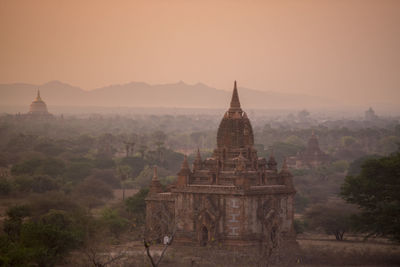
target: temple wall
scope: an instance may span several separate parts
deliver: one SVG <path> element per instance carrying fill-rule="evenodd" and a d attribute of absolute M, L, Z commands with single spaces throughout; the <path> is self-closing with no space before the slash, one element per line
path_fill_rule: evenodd
<path fill-rule="evenodd" d="M 261 241 L 268 233 L 275 224 L 280 224 L 280 231 L 284 233 L 291 233 L 293 226 L 293 196 L 289 194 L 255 194 L 251 195 L 219 194 L 208 194 L 192 192 L 176 192 L 174 195 L 175 220 L 178 233 L 178 240 L 193 243 L 199 243 L 201 240 L 201 232 L 205 227 L 208 232 L 208 241 L 218 240 L 222 243 L 232 241 L 241 243 Z"/>

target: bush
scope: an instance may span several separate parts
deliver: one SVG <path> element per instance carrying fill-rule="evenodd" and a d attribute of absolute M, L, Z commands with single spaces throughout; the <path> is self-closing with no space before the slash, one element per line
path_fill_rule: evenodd
<path fill-rule="evenodd" d="M 58 188 L 58 186 L 56 182 L 50 177 L 46 175 L 39 175 L 33 177 L 32 190 L 33 192 L 38 193 L 42 193 L 53 190 L 57 190 Z"/>
<path fill-rule="evenodd" d="M 12 190 L 12 186 L 11 182 L 4 178 L 0 178 L 0 196 L 5 196 L 9 194 Z"/>
<path fill-rule="evenodd" d="M 33 175 L 38 167 L 41 165 L 42 161 L 42 160 L 37 158 L 35 159 L 31 159 L 15 165 L 11 168 L 11 171 L 12 175 L 25 175 L 23 174 Z"/>
<path fill-rule="evenodd" d="M 145 199 L 149 191 L 150 190 L 146 188 L 144 189 L 140 189 L 140 191 L 133 196 L 132 196 L 125 200 L 126 211 L 127 210 L 129 214 L 135 218 L 137 223 L 144 223 L 146 208 L 146 206 Z"/>
<path fill-rule="evenodd" d="M 16 188 L 16 190 L 20 192 L 27 193 L 31 191 L 34 180 L 33 182 L 33 177 L 32 177 L 28 175 L 24 175 L 20 176 L 16 176 L 14 179 L 14 184 Z"/>
<path fill-rule="evenodd" d="M 53 266 L 58 262 L 70 251 L 76 248 L 82 244 L 84 235 L 83 226 L 76 222 L 76 218 L 69 212 L 56 210 L 51 210 L 39 218 L 26 220 L 23 219 L 31 214 L 31 209 L 27 206 L 15 206 L 7 210 L 7 217 L 4 223 L 4 229 L 7 235 L 0 236 L 0 266 Z"/>
<path fill-rule="evenodd" d="M 72 162 L 67 168 L 66 172 L 64 173 L 64 177 L 65 177 L 67 181 L 78 182 L 82 181 L 85 178 L 91 174 L 91 170 L 92 168 L 91 164 L 83 162 Z"/>
<path fill-rule="evenodd" d="M 55 177 L 64 173 L 65 169 L 65 164 L 62 160 L 51 158 L 49 158 L 42 161 L 40 166 L 38 167 L 37 172 L 38 173 L 45 175 L 49 175 L 50 176 Z"/>
<path fill-rule="evenodd" d="M 119 215 L 118 211 L 110 208 L 105 208 L 102 213 L 102 219 L 104 223 L 110 232 L 111 233 L 113 234 L 115 238 L 119 238 L 120 234 L 127 230 L 129 226 L 129 221 Z"/>

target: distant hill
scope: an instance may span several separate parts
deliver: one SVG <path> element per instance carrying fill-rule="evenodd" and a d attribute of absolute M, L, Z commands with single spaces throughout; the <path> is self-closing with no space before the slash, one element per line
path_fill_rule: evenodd
<path fill-rule="evenodd" d="M 231 91 L 220 90 L 213 88 L 201 83 L 191 85 L 181 82 L 172 84 L 150 85 L 145 83 L 133 82 L 121 85 L 113 85 L 89 91 L 57 81 L 52 81 L 41 85 L 25 84 L 21 83 L 9 84 L 0 84 L 0 106 L 8 106 L 12 105 L 21 106 L 28 106 L 36 96 L 36 92 L 39 87 L 42 98 L 49 106 L 112 107 L 157 107 L 180 108 L 226 108 L 229 104 Z M 242 105 L 245 109 L 294 109 L 311 108 L 332 107 L 336 104 L 327 99 L 305 95 L 283 94 L 275 92 L 268 92 L 260 91 L 239 87 L 239 94 Z"/>

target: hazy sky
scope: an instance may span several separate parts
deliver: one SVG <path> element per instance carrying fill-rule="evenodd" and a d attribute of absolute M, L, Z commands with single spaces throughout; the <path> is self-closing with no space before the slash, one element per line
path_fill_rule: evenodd
<path fill-rule="evenodd" d="M 345 99 L 359 103 L 377 101 L 400 102 L 400 0 L 376 0 L 334 0 L 252 1 L 226 0 L 202 1 L 188 0 L 102 1 L 59 0 L 37 1 L 0 0 L 0 83 L 23 82 L 40 84 L 52 80 L 59 80 L 87 89 L 113 84 L 141 81 L 149 83 L 170 83 L 182 80 L 188 83 L 202 82 L 220 89 L 231 89 L 234 78 L 241 86 L 261 90 L 269 90 L 287 93 L 301 93 Z"/>

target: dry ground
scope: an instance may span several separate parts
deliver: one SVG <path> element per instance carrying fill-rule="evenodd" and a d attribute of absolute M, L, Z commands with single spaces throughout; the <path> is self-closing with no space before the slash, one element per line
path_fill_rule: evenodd
<path fill-rule="evenodd" d="M 392 243 L 384 239 L 373 239 L 365 240 L 359 236 L 345 236 L 346 240 L 342 241 L 337 241 L 331 236 L 311 234 L 305 234 L 297 236 L 297 241 L 300 247 L 300 256 L 297 262 L 298 266 L 383 266 L 400 266 L 400 245 Z"/>
<path fill-rule="evenodd" d="M 381 267 L 400 266 L 400 245 L 394 244 L 382 239 L 371 239 L 367 241 L 363 241 L 361 237 L 350 237 L 345 241 L 337 241 L 328 236 L 324 235 L 307 234 L 298 236 L 297 240 L 298 248 L 283 248 L 281 254 L 280 261 L 270 265 L 271 267 L 284 266 L 290 267 L 295 266 L 304 267 L 309 266 L 313 267 L 344 266 L 358 266 Z M 217 247 L 204 247 L 198 248 L 173 246 L 169 247 L 165 256 L 160 265 L 161 267 L 184 266 L 203 266 L 207 267 L 216 266 L 242 267 L 240 266 L 257 266 L 259 256 L 256 251 L 245 254 L 232 250 L 225 251 L 221 250 Z M 122 253 L 127 256 L 113 264 L 107 266 L 150 266 L 141 242 L 126 242 L 107 251 L 113 251 L 114 255 Z M 159 255 L 163 247 L 159 245 L 151 248 L 152 254 Z M 78 266 L 86 266 L 83 263 Z"/>

